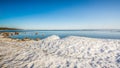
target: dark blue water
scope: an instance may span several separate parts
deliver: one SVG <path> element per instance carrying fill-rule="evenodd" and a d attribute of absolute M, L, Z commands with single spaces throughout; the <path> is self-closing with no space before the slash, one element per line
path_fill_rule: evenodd
<path fill-rule="evenodd" d="M 85 30 L 49 30 L 51 31 L 47 30 L 3 30 L 5 31 L 0 31 L 1 32 L 20 32 L 20 34 L 18 35 L 11 36 L 11 38 L 17 38 L 22 39 L 26 37 L 28 37 L 32 39 L 34 39 L 38 38 L 43 39 L 49 36 L 53 35 L 57 35 L 61 38 L 63 38 L 69 36 L 75 36 L 86 37 L 95 38 L 110 39 L 120 39 L 120 32 L 118 31 L 101 31 L 97 30 L 99 31 L 92 30 L 94 31 L 90 30 L 85 31 L 87 30 L 83 31 Z M 36 31 L 38 33 L 36 36 Z"/>

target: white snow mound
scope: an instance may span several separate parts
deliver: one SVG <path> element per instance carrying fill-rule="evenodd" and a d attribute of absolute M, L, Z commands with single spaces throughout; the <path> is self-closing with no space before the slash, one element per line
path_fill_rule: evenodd
<path fill-rule="evenodd" d="M 9 39 L 0 38 L 0 68 L 6 68 L 4 67 L 11 68 L 120 68 L 120 40 L 104 39 L 96 39 L 83 37 L 71 36 L 61 39 L 58 36 L 54 35 L 39 41 L 28 41 L 24 42 L 10 41 L 5 41 Z"/>

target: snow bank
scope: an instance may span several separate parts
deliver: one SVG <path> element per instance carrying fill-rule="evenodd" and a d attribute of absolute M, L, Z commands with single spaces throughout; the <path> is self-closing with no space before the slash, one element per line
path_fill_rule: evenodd
<path fill-rule="evenodd" d="M 33 41 L 19 42 L 15 41 L 11 42 L 3 40 L 3 38 L 0 38 L 1 43 L 0 46 L 0 67 L 2 68 L 6 67 L 15 68 L 119 68 L 120 66 L 120 40 L 104 39 L 97 39 L 82 37 L 72 36 L 61 39 L 58 36 L 54 35 L 39 41 Z"/>

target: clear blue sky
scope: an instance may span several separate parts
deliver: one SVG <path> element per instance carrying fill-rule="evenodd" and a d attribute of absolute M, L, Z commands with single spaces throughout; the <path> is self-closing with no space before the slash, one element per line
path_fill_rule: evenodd
<path fill-rule="evenodd" d="M 0 0 L 0 27 L 10 27 L 14 28 L 31 29 L 120 29 L 120 0 Z"/>

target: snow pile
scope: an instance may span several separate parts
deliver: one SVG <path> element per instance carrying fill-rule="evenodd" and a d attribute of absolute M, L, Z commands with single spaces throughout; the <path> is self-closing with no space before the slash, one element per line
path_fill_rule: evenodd
<path fill-rule="evenodd" d="M 39 41 L 33 41 L 19 42 L 13 41 L 15 42 L 7 42 L 2 40 L 2 38 L 0 38 L 1 43 L 0 46 L 0 67 L 2 68 L 6 67 L 15 68 L 119 68 L 120 66 L 120 40 L 102 39 L 97 39 L 81 37 L 72 36 L 61 39 L 58 36 L 54 35 Z"/>

